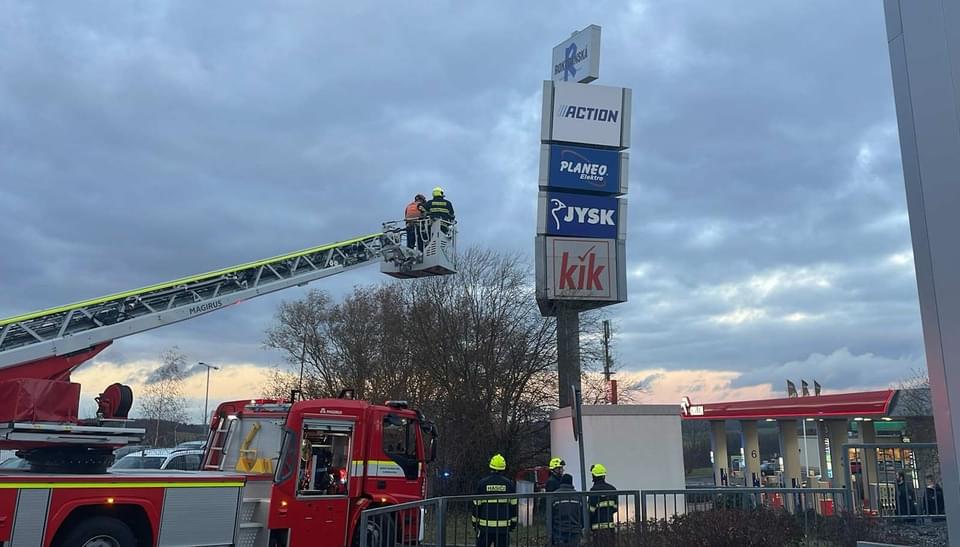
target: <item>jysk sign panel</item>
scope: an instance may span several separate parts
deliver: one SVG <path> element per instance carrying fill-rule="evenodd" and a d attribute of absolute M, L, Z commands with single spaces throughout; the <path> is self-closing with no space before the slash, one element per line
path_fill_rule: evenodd
<path fill-rule="evenodd" d="M 544 103 L 542 141 L 567 142 L 619 148 L 629 147 L 630 90 L 626 88 L 565 83 L 557 83 L 546 81 L 544 87 Z"/>
<path fill-rule="evenodd" d="M 538 234 L 617 239 L 625 236 L 621 229 L 625 230 L 625 221 L 622 217 L 624 201 L 611 196 L 601 196 L 556 192 L 541 192 L 538 208 L 539 221 Z"/>
<path fill-rule="evenodd" d="M 540 187 L 544 187 L 612 194 L 622 194 L 627 192 L 627 173 L 628 153 L 614 150 L 582 147 L 558 144 L 541 146 Z"/>
<path fill-rule="evenodd" d="M 599 74 L 599 61 L 601 28 L 596 25 L 590 25 L 553 48 L 552 81 L 588 83 L 598 78 Z"/>
<path fill-rule="evenodd" d="M 591 300 L 618 301 L 618 287 L 617 241 L 613 240 L 574 238 L 546 237 L 547 299 Z"/>

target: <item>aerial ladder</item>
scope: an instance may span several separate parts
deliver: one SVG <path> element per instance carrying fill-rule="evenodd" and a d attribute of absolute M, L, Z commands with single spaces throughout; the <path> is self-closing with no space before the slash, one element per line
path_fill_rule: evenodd
<path fill-rule="evenodd" d="M 423 249 L 406 245 L 406 221 L 384 222 L 381 232 L 351 239 L 75 303 L 0 319 L 0 401 L 0 448 L 14 449 L 31 464 L 32 470 L 48 472 L 102 472 L 111 463 L 113 448 L 142 441 L 144 429 L 127 427 L 127 417 L 134 401 L 131 389 L 123 384 L 111 384 L 97 398 L 98 408 L 95 420 L 78 420 L 80 385 L 70 382 L 70 372 L 108 347 L 116 339 L 205 315 L 250 299 L 379 262 L 382 273 L 400 279 L 455 274 L 456 224 L 447 221 L 423 219 L 417 222 L 417 229 L 425 236 Z"/>

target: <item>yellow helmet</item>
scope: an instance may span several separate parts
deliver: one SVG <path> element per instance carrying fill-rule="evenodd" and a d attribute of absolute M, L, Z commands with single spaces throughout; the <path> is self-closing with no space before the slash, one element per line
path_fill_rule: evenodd
<path fill-rule="evenodd" d="M 593 477 L 605 477 L 607 473 L 605 466 L 601 464 L 593 464 L 590 469 L 591 473 Z"/>
<path fill-rule="evenodd" d="M 565 461 L 558 457 L 554 457 L 549 461 L 548 468 L 551 470 L 557 469 L 565 466 Z"/>
<path fill-rule="evenodd" d="M 499 454 L 495 454 L 491 459 L 489 463 L 490 469 L 497 471 L 504 471 L 506 468 L 506 461 L 504 457 Z"/>
<path fill-rule="evenodd" d="M 434 198 L 442 197 L 444 194 L 442 187 L 437 186 L 432 190 L 432 194 Z"/>

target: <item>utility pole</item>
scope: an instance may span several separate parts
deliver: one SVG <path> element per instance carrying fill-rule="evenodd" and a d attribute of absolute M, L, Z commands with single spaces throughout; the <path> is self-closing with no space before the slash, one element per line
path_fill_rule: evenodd
<path fill-rule="evenodd" d="M 603 331 L 604 329 L 603 337 L 604 359 L 604 376 L 606 384 L 609 385 L 611 378 L 611 365 L 609 353 L 610 328 L 610 324 L 609 320 L 603 320 Z"/>
<path fill-rule="evenodd" d="M 614 405 L 618 404 L 617 386 L 617 382 L 611 379 L 612 373 L 612 364 L 609 351 L 609 346 L 611 335 L 610 320 L 603 320 L 603 336 L 604 360 L 605 398 L 607 403 Z"/>
<path fill-rule="evenodd" d="M 204 362 L 198 362 L 198 365 L 206 367 L 206 383 L 205 398 L 204 411 L 203 424 L 208 425 L 209 416 L 208 411 L 209 388 L 210 378 L 210 369 L 219 370 L 219 366 L 210 365 Z"/>

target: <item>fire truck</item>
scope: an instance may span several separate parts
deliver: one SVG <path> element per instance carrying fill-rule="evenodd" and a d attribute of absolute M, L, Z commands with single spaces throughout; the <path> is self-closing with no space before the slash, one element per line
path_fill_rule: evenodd
<path fill-rule="evenodd" d="M 385 547 L 418 529 L 417 515 L 406 516 L 404 523 L 373 523 L 365 530 L 357 530 L 361 510 L 425 497 L 426 467 L 436 452 L 437 430 L 425 416 L 399 400 L 379 405 L 355 400 L 346 392 L 336 399 L 306 400 L 256 399 L 221 403 L 214 412 L 201 471 L 109 471 L 115 448 L 141 443 L 146 432 L 127 423 L 134 396 L 129 386 L 112 383 L 98 396 L 96 418 L 79 420 L 80 385 L 70 381 L 70 372 L 108 347 L 115 339 L 203 315 L 252 298 L 375 263 L 389 276 L 405 278 L 455 274 L 455 225 L 438 220 L 417 227 L 430 236 L 423 248 L 406 246 L 404 222 L 387 222 L 379 233 L 0 320 L 0 449 L 14 450 L 29 463 L 29 470 L 0 472 L 0 547 L 114 547 L 230 545 L 255 547 L 359 545 Z"/>

